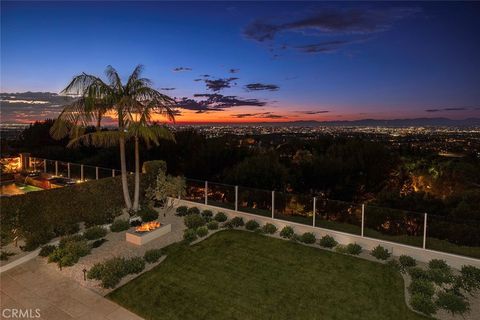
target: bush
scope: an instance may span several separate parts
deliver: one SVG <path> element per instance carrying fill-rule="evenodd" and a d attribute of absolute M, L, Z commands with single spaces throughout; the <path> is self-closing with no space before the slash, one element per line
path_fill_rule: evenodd
<path fill-rule="evenodd" d="M 59 267 L 71 266 L 78 262 L 79 258 L 84 256 L 90 253 L 91 247 L 86 240 L 78 240 L 76 241 L 72 240 L 64 242 L 62 245 L 56 248 L 52 251 L 48 257 L 48 262 L 56 262 Z"/>
<path fill-rule="evenodd" d="M 205 226 L 198 228 L 196 231 L 198 237 L 205 237 L 208 233 L 208 229 Z"/>
<path fill-rule="evenodd" d="M 387 260 L 391 255 L 391 254 L 388 250 L 383 247 L 379 245 L 372 250 L 371 255 L 380 260 Z"/>
<path fill-rule="evenodd" d="M 214 217 L 214 221 L 215 220 L 218 222 L 225 222 L 228 218 L 226 214 L 222 212 L 218 212 Z"/>
<path fill-rule="evenodd" d="M 254 220 L 250 220 L 245 224 L 245 228 L 248 230 L 253 231 L 259 228 L 260 226 L 258 222 Z"/>
<path fill-rule="evenodd" d="M 429 316 L 435 313 L 437 309 L 437 307 L 434 302 L 433 302 L 431 297 L 420 294 L 416 294 L 412 295 L 411 298 L 410 303 L 413 309 Z"/>
<path fill-rule="evenodd" d="M 263 229 L 263 232 L 269 234 L 273 234 L 277 231 L 277 227 L 274 225 L 270 223 L 268 223 L 264 225 L 262 229 Z"/>
<path fill-rule="evenodd" d="M 200 210 L 196 207 L 190 207 L 189 209 L 188 207 L 187 214 L 188 215 L 198 215 L 200 214 Z"/>
<path fill-rule="evenodd" d="M 439 307 L 449 312 L 453 315 L 458 314 L 462 315 L 469 311 L 469 305 L 468 301 L 464 298 L 451 292 L 440 292 L 437 297 L 436 304 Z"/>
<path fill-rule="evenodd" d="M 470 293 L 480 290 L 480 268 L 479 268 L 472 266 L 462 266 L 461 270 L 460 281 L 460 286 L 466 291 Z"/>
<path fill-rule="evenodd" d="M 109 240 L 107 240 L 103 238 L 101 239 L 99 239 L 93 242 L 92 244 L 92 248 L 97 248 L 104 244 L 104 243 L 108 241 Z"/>
<path fill-rule="evenodd" d="M 439 285 L 443 284 L 444 283 L 452 283 L 455 279 L 451 270 L 452 269 L 429 269 L 428 271 L 429 279 Z"/>
<path fill-rule="evenodd" d="M 235 217 L 231 219 L 231 224 L 235 227 L 239 227 L 244 226 L 244 221 L 242 217 Z"/>
<path fill-rule="evenodd" d="M 283 238 L 290 239 L 293 237 L 294 233 L 294 232 L 293 228 L 289 226 L 285 226 L 280 232 L 280 236 Z"/>
<path fill-rule="evenodd" d="M 191 242 L 197 239 L 197 237 L 195 229 L 188 229 L 184 231 L 184 235 L 183 237 L 185 241 L 190 242 Z"/>
<path fill-rule="evenodd" d="M 236 228 L 235 227 L 234 224 L 230 221 L 228 221 L 223 224 L 223 228 L 232 229 Z"/>
<path fill-rule="evenodd" d="M 435 290 L 433 283 L 427 280 L 423 279 L 414 279 L 410 284 L 408 288 L 409 292 L 413 295 L 414 294 L 421 294 L 429 297 L 433 297 Z"/>
<path fill-rule="evenodd" d="M 430 277 L 429 273 L 425 270 L 422 269 L 418 267 L 413 267 L 409 269 L 408 270 L 408 274 L 411 276 L 412 280 L 419 279 L 427 280 L 429 281 L 431 280 Z"/>
<path fill-rule="evenodd" d="M 130 228 L 130 224 L 128 220 L 118 219 L 114 221 L 110 227 L 110 230 L 113 232 L 119 232 L 127 230 Z"/>
<path fill-rule="evenodd" d="M 362 251 L 362 247 L 359 245 L 355 243 L 346 245 L 346 250 L 348 254 L 355 255 L 357 255 L 361 253 Z"/>
<path fill-rule="evenodd" d="M 207 228 L 210 230 L 217 230 L 219 226 L 217 221 L 211 221 L 207 224 Z"/>
<path fill-rule="evenodd" d="M 335 247 L 338 243 L 332 236 L 326 235 L 322 237 L 319 242 L 319 245 L 326 248 L 331 248 Z"/>
<path fill-rule="evenodd" d="M 115 257 L 105 261 L 103 264 L 103 268 L 101 268 L 100 274 L 101 286 L 104 288 L 114 288 L 126 274 L 125 271 L 125 258 Z"/>
<path fill-rule="evenodd" d="M 159 213 L 154 209 L 150 207 L 146 206 L 147 207 L 144 207 L 137 212 L 137 215 L 140 216 L 143 222 L 148 222 L 153 221 L 158 219 Z"/>
<path fill-rule="evenodd" d="M 401 255 L 399 258 L 399 262 L 402 269 L 405 270 L 408 268 L 417 266 L 416 265 L 416 260 L 413 258 L 407 255 Z"/>
<path fill-rule="evenodd" d="M 104 268 L 104 265 L 100 263 L 96 263 L 88 270 L 87 274 L 87 278 L 90 279 L 100 280 L 102 276 Z"/>
<path fill-rule="evenodd" d="M 176 208 L 176 215 L 179 216 L 186 216 L 188 211 L 188 207 L 186 206 L 180 206 Z"/>
<path fill-rule="evenodd" d="M 88 240 L 94 240 L 102 238 L 106 235 L 108 231 L 104 228 L 101 226 L 94 226 L 85 230 L 83 234 L 84 238 L 85 238 Z"/>
<path fill-rule="evenodd" d="M 44 257 L 46 257 L 50 255 L 57 247 L 54 245 L 46 245 L 42 247 L 40 251 L 39 256 Z"/>
<path fill-rule="evenodd" d="M 433 259 L 429 261 L 428 265 L 430 269 L 451 270 L 447 263 L 443 260 L 439 259 Z"/>
<path fill-rule="evenodd" d="M 396 271 L 401 271 L 402 269 L 400 263 L 396 260 L 392 259 L 388 261 L 387 261 L 386 265 L 390 268 Z"/>
<path fill-rule="evenodd" d="M 125 260 L 124 267 L 124 273 L 127 274 L 137 274 L 139 273 L 145 269 L 145 260 L 141 257 L 135 257 Z"/>
<path fill-rule="evenodd" d="M 85 240 L 84 236 L 80 234 L 74 234 L 76 235 L 72 235 L 66 236 L 61 238 L 59 242 L 59 247 L 61 248 L 65 247 L 67 243 L 72 242 L 76 242 L 80 241 Z"/>
<path fill-rule="evenodd" d="M 207 221 L 210 221 L 211 220 L 213 216 L 213 212 L 210 210 L 203 210 L 201 214 L 203 218 Z"/>
<path fill-rule="evenodd" d="M 306 232 L 302 234 L 300 238 L 300 241 L 306 244 L 312 244 L 316 242 L 316 239 L 314 234 L 310 232 Z"/>
<path fill-rule="evenodd" d="M 131 220 L 130 222 L 130 226 L 132 227 L 136 227 L 142 225 L 142 220 L 140 219 L 134 219 L 136 220 Z"/>
<path fill-rule="evenodd" d="M 162 250 L 160 249 L 150 249 L 145 252 L 144 257 L 145 261 L 149 263 L 153 263 L 158 262 L 162 255 Z"/>
<path fill-rule="evenodd" d="M 1 251 L 0 254 L 0 260 L 5 261 L 6 261 L 10 258 L 9 257 L 14 255 L 14 253 L 7 251 Z"/>
<path fill-rule="evenodd" d="M 205 222 L 204 218 L 199 215 L 193 214 L 185 216 L 184 219 L 184 223 L 187 228 L 191 229 L 195 229 L 205 225 L 206 222 Z"/>

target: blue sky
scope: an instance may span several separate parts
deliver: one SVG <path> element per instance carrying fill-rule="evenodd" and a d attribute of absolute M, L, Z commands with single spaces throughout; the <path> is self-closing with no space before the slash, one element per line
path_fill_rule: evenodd
<path fill-rule="evenodd" d="M 454 3 L 406 2 L 402 3 L 244 2 L 2 2 L 1 6 L 1 88 L 2 92 L 42 91 L 59 92 L 75 74 L 84 72 L 102 75 L 106 65 L 112 65 L 125 77 L 138 64 L 145 64 L 145 75 L 153 80 L 156 88 L 176 88 L 163 91 L 181 101 L 179 121 L 238 121 L 279 120 L 435 117 L 463 118 L 480 115 L 480 36 L 480 3 Z"/>

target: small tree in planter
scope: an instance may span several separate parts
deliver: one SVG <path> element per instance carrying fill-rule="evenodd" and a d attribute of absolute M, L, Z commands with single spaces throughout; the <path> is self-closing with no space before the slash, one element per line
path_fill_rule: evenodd
<path fill-rule="evenodd" d="M 159 207 L 163 209 L 170 209 L 173 207 L 173 203 L 168 204 L 168 197 L 173 197 L 184 196 L 186 191 L 186 183 L 184 177 L 176 177 L 166 174 L 166 169 L 162 168 L 159 168 L 158 173 L 154 182 L 147 188 L 145 192 L 145 197 L 147 202 L 151 207 L 155 206 Z"/>

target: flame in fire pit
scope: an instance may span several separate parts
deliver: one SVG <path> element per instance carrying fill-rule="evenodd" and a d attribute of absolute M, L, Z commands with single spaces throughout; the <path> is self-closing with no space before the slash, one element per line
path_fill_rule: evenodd
<path fill-rule="evenodd" d="M 137 227 L 136 227 L 135 231 L 138 232 L 147 232 L 151 231 L 160 227 L 160 223 L 157 221 L 150 221 L 152 222 L 141 223 L 143 224 Z"/>

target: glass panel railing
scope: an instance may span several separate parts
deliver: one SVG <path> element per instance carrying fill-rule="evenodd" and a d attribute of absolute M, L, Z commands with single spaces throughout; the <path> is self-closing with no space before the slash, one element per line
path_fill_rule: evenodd
<path fill-rule="evenodd" d="M 319 227 L 343 232 L 357 235 L 361 235 L 361 205 L 354 204 L 349 202 L 321 199 L 317 199 L 316 204 L 316 209 L 315 226 Z"/>
<path fill-rule="evenodd" d="M 51 175 L 55 175 L 55 161 L 51 160 L 46 160 L 46 173 Z"/>
<path fill-rule="evenodd" d="M 365 223 L 364 236 L 384 240 L 420 247 L 423 247 L 423 232 L 424 214 L 404 210 L 366 205 L 365 208 Z"/>
<path fill-rule="evenodd" d="M 81 165 L 74 163 L 70 163 L 70 178 L 78 181 L 81 180 Z"/>
<path fill-rule="evenodd" d="M 428 214 L 427 221 L 427 227 L 426 248 L 428 249 L 456 254 L 460 255 L 473 257 L 479 259 L 480 257 L 480 221 L 454 219 L 446 217 Z"/>
<path fill-rule="evenodd" d="M 83 176 L 84 176 L 84 180 L 88 181 L 95 180 L 96 178 L 96 167 L 92 166 L 90 166 L 84 165 Z"/>
<path fill-rule="evenodd" d="M 99 179 L 108 178 L 112 177 L 112 169 L 104 168 L 99 167 Z"/>
<path fill-rule="evenodd" d="M 69 173 L 68 166 L 67 162 L 58 161 L 58 176 L 64 177 L 68 177 Z"/>
<path fill-rule="evenodd" d="M 205 182 L 201 180 L 190 179 L 186 179 L 186 193 L 184 197 L 182 197 L 186 200 L 201 203 L 205 203 Z"/>
<path fill-rule="evenodd" d="M 313 197 L 302 195 L 296 194 L 292 194 L 280 192 L 275 192 L 274 211 L 274 218 L 308 225 L 312 226 L 313 221 Z"/>
<path fill-rule="evenodd" d="M 260 189 L 248 188 L 238 186 L 238 210 L 241 211 L 258 215 L 264 216 L 271 217 L 272 213 L 271 214 L 272 195 L 271 191 L 264 190 Z"/>
<path fill-rule="evenodd" d="M 234 210 L 235 208 L 235 187 L 231 185 L 222 184 L 218 183 L 208 182 L 207 193 L 208 191 L 208 205 Z"/>

